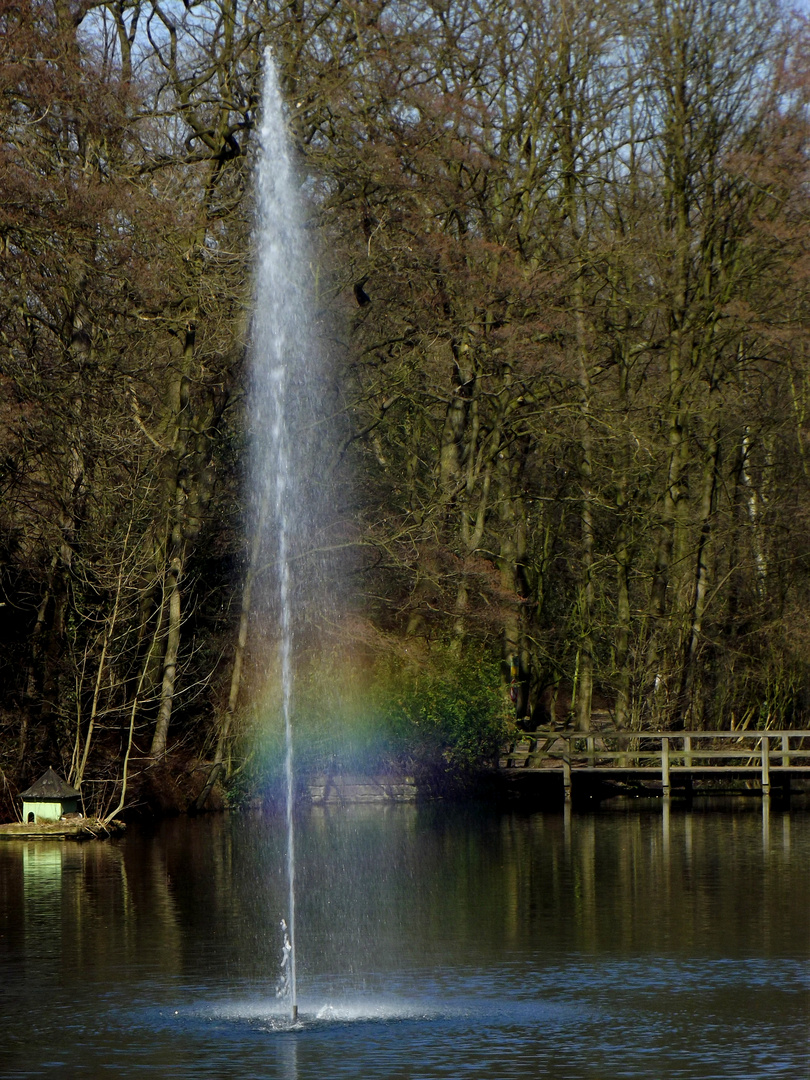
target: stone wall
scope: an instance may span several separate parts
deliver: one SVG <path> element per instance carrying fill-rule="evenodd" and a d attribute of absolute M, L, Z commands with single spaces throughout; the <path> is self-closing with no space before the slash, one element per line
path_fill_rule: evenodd
<path fill-rule="evenodd" d="M 387 775 L 379 777 L 370 777 L 338 774 L 315 776 L 307 786 L 312 803 L 316 805 L 358 803 L 409 802 L 417 798 L 417 789 L 413 777 Z"/>

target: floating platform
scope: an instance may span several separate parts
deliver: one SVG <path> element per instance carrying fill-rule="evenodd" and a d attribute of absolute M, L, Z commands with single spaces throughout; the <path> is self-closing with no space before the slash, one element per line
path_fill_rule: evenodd
<path fill-rule="evenodd" d="M 63 840 L 82 841 L 96 839 L 105 839 L 124 831 L 126 825 L 119 820 L 103 821 L 97 818 L 81 818 L 76 820 L 33 823 L 24 823 L 20 822 L 0 824 L 0 840 Z"/>

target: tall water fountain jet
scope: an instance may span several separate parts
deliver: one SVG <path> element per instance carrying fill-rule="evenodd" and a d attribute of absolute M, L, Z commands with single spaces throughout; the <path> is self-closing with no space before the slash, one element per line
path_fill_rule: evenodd
<path fill-rule="evenodd" d="M 257 183 L 257 259 L 251 399 L 252 473 L 257 549 L 277 572 L 267 575 L 268 585 L 258 599 L 259 618 L 265 620 L 263 632 L 277 637 L 280 706 L 283 719 L 285 754 L 284 772 L 287 840 L 288 909 L 284 927 L 284 983 L 293 1021 L 297 1017 L 293 731 L 294 666 L 293 662 L 296 606 L 300 601 L 292 565 L 300 561 L 317 512 L 317 500 L 311 480 L 313 439 L 316 426 L 317 353 L 311 346 L 307 313 L 308 286 L 298 186 L 291 161 L 283 107 L 275 66 L 269 48 L 266 52 Z"/>

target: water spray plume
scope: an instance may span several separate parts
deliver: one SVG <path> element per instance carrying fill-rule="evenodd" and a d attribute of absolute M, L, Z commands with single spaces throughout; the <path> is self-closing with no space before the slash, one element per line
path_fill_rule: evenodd
<path fill-rule="evenodd" d="M 284 927 L 284 981 L 292 1019 L 297 1017 L 295 914 L 294 769 L 292 720 L 293 704 L 293 561 L 307 527 L 304 517 L 307 496 L 290 448 L 306 408 L 307 364 L 312 351 L 307 340 L 307 320 L 298 191 L 290 157 L 281 94 L 270 48 L 265 51 L 260 150 L 257 172 L 257 255 L 252 388 L 253 475 L 258 529 L 264 525 L 274 549 L 276 595 L 265 599 L 278 627 L 278 660 L 285 745 L 285 789 L 287 841 L 288 909 Z"/>

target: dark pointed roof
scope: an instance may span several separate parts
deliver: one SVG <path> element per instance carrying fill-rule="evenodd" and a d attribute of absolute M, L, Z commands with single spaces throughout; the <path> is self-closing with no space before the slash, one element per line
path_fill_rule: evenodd
<path fill-rule="evenodd" d="M 44 774 L 28 789 L 20 794 L 19 798 L 34 800 L 59 800 L 78 797 L 80 793 L 64 781 L 52 768 L 48 768 Z"/>

